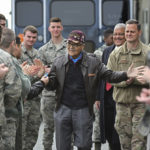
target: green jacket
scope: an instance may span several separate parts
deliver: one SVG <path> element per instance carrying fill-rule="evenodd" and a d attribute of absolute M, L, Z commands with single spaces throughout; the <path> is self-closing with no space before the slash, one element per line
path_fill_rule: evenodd
<path fill-rule="evenodd" d="M 107 66 L 110 69 L 114 71 L 127 71 L 129 67 L 133 62 L 134 66 L 134 67 L 143 66 L 141 65 L 146 65 L 146 60 L 147 52 L 149 51 L 149 47 L 141 42 L 140 42 L 135 50 L 129 51 L 127 48 L 127 43 L 125 42 L 122 46 L 112 52 L 109 58 Z M 114 100 L 119 103 L 127 103 L 125 104 L 132 103 L 139 103 L 136 99 L 135 97 L 140 94 L 142 88 L 149 85 L 143 85 L 140 83 L 135 79 L 134 79 L 133 83 L 129 85 L 125 83 L 127 82 L 125 81 L 121 82 L 117 84 L 112 84 L 114 85 L 113 96 Z"/>

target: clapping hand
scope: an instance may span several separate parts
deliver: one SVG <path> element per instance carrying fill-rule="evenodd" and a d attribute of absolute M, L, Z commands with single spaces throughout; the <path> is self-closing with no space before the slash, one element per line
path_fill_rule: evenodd
<path fill-rule="evenodd" d="M 149 67 L 145 66 L 142 73 L 137 76 L 137 80 L 142 83 L 145 84 L 146 82 L 150 82 L 150 71 Z"/>
<path fill-rule="evenodd" d="M 34 76 L 39 72 L 40 68 L 38 66 L 34 65 L 29 65 L 25 64 L 27 65 L 21 65 L 22 69 L 24 73 L 25 74 L 33 77 Z"/>
<path fill-rule="evenodd" d="M 37 75 L 40 79 L 44 74 L 45 72 L 45 67 L 40 59 L 34 59 L 34 65 L 38 67 L 39 69 L 39 70 L 37 74 Z"/>
<path fill-rule="evenodd" d="M 9 70 L 8 67 L 7 68 L 4 64 L 0 64 L 0 79 L 2 79 L 8 71 Z"/>
<path fill-rule="evenodd" d="M 140 95 L 141 96 L 136 96 L 136 99 L 141 102 L 143 102 L 147 104 L 150 104 L 150 89 L 142 89 L 142 91 Z"/>

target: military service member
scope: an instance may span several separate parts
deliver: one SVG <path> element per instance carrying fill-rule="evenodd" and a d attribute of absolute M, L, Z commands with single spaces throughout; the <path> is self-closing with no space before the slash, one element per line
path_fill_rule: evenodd
<path fill-rule="evenodd" d="M 0 120 L 1 138 L 2 141 L 4 142 L 0 143 L 0 149 L 5 150 L 13 150 L 16 148 L 15 147 L 16 125 L 18 116 L 18 111 L 16 107 L 16 105 L 21 95 L 22 88 L 21 80 L 19 76 L 13 63 L 11 54 L 12 54 L 15 49 L 15 35 L 13 31 L 9 29 L 5 28 L 3 30 L 0 46 L 1 46 L 0 53 L 0 63 L 4 63 L 9 69 L 8 73 L 6 74 L 4 78 L 0 80 L 0 113 L 1 111 Z M 4 109 L 5 107 L 5 111 Z"/>
<path fill-rule="evenodd" d="M 0 79 L 2 79 L 8 71 L 8 67 L 5 66 L 3 62 L 1 65 L 0 63 Z"/>
<path fill-rule="evenodd" d="M 140 134 L 138 130 L 138 126 L 145 111 L 145 104 L 141 104 L 136 100 L 136 96 L 140 94 L 141 90 L 145 85 L 143 85 L 134 78 L 131 78 L 126 81 L 118 84 L 114 84 L 114 86 L 113 97 L 116 102 L 116 116 L 115 127 L 119 135 L 121 147 L 122 150 L 146 150 L 146 138 L 141 135 Z M 146 56 L 149 49 L 149 47 L 140 42 L 139 39 L 141 32 L 140 26 L 137 20 L 130 20 L 126 22 L 125 34 L 126 42 L 118 49 L 113 51 L 110 55 L 107 65 L 109 69 L 122 71 L 126 71 L 129 66 L 133 63 L 134 67 L 136 67 L 141 66 L 146 64 Z"/>
<path fill-rule="evenodd" d="M 2 14 L 0 14 L 0 25 L 2 28 L 6 27 L 6 19 L 4 15 Z"/>
<path fill-rule="evenodd" d="M 95 144 L 95 150 L 99 150 L 101 149 L 101 145 L 100 132 L 100 113 L 99 109 L 96 108 L 96 105 L 94 105 L 94 109 L 95 119 L 93 125 L 93 136 L 92 136 L 94 144 Z M 94 54 L 98 57 L 101 62 L 102 58 L 103 51 L 111 45 L 113 44 L 113 31 L 112 29 L 108 29 L 106 30 L 105 30 L 103 35 L 104 37 L 104 43 L 105 41 L 104 45 L 103 45 L 99 48 L 96 50 L 95 50 Z"/>
<path fill-rule="evenodd" d="M 104 44 L 96 50 L 95 49 L 94 55 L 95 53 L 97 57 L 101 60 L 101 59 L 103 52 L 105 49 L 113 44 L 113 30 L 111 29 L 106 29 L 103 34 L 104 40 Z"/>
<path fill-rule="evenodd" d="M 36 143 L 38 136 L 38 132 L 41 121 L 40 112 L 40 96 L 36 97 L 30 101 L 26 101 L 24 102 L 24 106 L 23 125 L 23 150 L 32 150 L 34 146 Z M 37 39 L 38 32 L 36 28 L 35 27 L 30 25 L 30 26 L 25 27 L 24 32 L 24 40 L 22 44 L 22 52 L 20 60 L 21 64 L 22 63 L 26 61 L 29 65 L 34 64 L 34 61 L 37 57 L 38 59 L 37 52 L 37 51 L 33 46 L 35 43 Z M 36 75 L 34 78 L 31 78 L 32 83 L 33 83 L 39 79 Z"/>
<path fill-rule="evenodd" d="M 51 67 L 54 60 L 57 56 L 60 56 L 66 53 L 66 39 L 63 38 L 62 35 L 63 28 L 62 23 L 60 18 L 51 18 L 50 20 L 49 31 L 51 34 L 51 40 L 46 44 L 39 49 L 39 56 L 42 61 L 46 66 L 46 71 L 49 73 Z M 54 123 L 53 114 L 55 102 L 55 91 L 50 91 L 44 90 L 42 94 L 41 105 L 41 111 L 43 119 L 44 125 L 44 134 L 43 141 L 44 149 L 47 150 L 52 150 L 53 137 L 54 131 Z"/>

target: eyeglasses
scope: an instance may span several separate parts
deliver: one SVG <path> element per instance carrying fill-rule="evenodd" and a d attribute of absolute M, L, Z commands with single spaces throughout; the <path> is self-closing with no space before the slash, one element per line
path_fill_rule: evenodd
<path fill-rule="evenodd" d="M 80 43 L 76 43 L 68 41 L 68 46 L 77 47 L 81 46 L 82 45 L 84 44 Z"/>
<path fill-rule="evenodd" d="M 114 33 L 113 36 L 124 36 L 124 33 Z"/>

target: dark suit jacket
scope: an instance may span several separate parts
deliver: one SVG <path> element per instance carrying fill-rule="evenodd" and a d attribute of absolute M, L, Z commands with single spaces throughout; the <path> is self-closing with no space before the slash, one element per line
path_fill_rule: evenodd
<path fill-rule="evenodd" d="M 109 141 L 110 139 L 112 143 L 114 143 L 118 142 L 119 139 L 115 129 L 114 130 L 115 117 L 116 113 L 115 108 L 115 103 L 112 97 L 113 89 L 113 87 L 111 88 L 109 92 L 108 92 L 104 89 L 106 88 L 105 84 L 106 86 L 106 81 L 100 81 L 100 86 L 99 84 L 100 91 L 99 89 L 100 93 L 99 92 L 100 99 L 100 103 L 101 101 L 100 108 L 100 126 L 101 138 L 101 142 L 104 143 L 106 142 L 106 138 L 109 138 Z M 102 64 L 103 62 L 106 66 L 109 58 L 109 56 L 114 49 L 115 47 L 115 45 L 113 45 L 109 47 L 104 50 L 102 57 Z M 109 113 L 109 109 L 113 114 L 113 115 L 111 114 L 112 117 L 109 118 L 109 120 L 107 120 L 107 124 L 105 124 L 106 120 L 105 121 L 106 117 L 105 116 L 106 108 Z M 108 130 L 108 126 L 112 128 L 109 131 L 105 131 L 107 130 L 105 128 L 107 127 L 107 129 Z M 106 135 L 106 132 L 108 133 Z M 109 125 L 108 124 L 109 121 Z M 107 137 L 105 136 L 107 135 Z"/>

